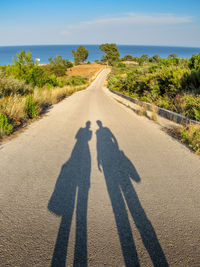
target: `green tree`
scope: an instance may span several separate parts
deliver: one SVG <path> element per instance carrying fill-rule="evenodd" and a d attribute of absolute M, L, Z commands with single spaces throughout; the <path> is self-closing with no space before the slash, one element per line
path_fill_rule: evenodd
<path fill-rule="evenodd" d="M 148 55 L 145 54 L 141 56 L 138 61 L 140 66 L 141 65 L 142 65 L 148 62 L 149 58 Z"/>
<path fill-rule="evenodd" d="M 160 60 L 161 59 L 159 55 L 158 56 L 157 54 L 149 58 L 149 62 L 156 63 L 158 63 Z"/>
<path fill-rule="evenodd" d="M 32 58 L 32 55 L 30 51 L 26 52 L 23 49 L 22 51 L 17 53 L 16 56 L 16 58 L 13 58 L 14 65 L 10 66 L 9 65 L 6 69 L 7 74 L 10 75 L 11 75 L 20 80 L 26 80 L 26 76 L 28 71 L 33 68 L 36 63 L 35 64 Z"/>
<path fill-rule="evenodd" d="M 49 64 L 46 67 L 47 70 L 51 75 L 54 74 L 59 77 L 64 76 L 66 73 L 67 68 L 70 68 L 74 65 L 69 61 L 67 60 L 62 58 L 61 56 L 58 56 L 53 59 L 51 56 L 48 60 L 49 60 Z"/>
<path fill-rule="evenodd" d="M 102 61 L 104 61 L 108 63 L 109 65 L 113 65 L 120 61 L 120 56 L 117 45 L 112 43 L 112 44 L 107 43 L 105 44 L 100 45 L 99 49 L 105 53 L 106 54 L 102 56 Z"/>
<path fill-rule="evenodd" d="M 180 61 L 180 60 L 177 55 L 178 54 L 170 54 L 168 57 L 169 64 L 176 65 L 178 65 Z"/>
<path fill-rule="evenodd" d="M 198 54 L 196 54 L 192 55 L 191 59 L 189 60 L 189 64 L 188 65 L 190 69 L 193 69 L 198 70 L 200 67 L 200 53 Z"/>
<path fill-rule="evenodd" d="M 89 52 L 88 51 L 84 46 L 79 46 L 76 51 L 74 50 L 72 50 L 72 54 L 74 58 L 75 65 L 77 65 L 84 62 L 88 57 Z"/>
<path fill-rule="evenodd" d="M 126 55 L 122 58 L 120 59 L 123 61 L 134 61 L 134 57 L 131 55 L 128 54 Z"/>
<path fill-rule="evenodd" d="M 175 54 L 170 54 L 168 57 L 168 59 L 178 58 L 177 54 L 173 53 Z"/>
<path fill-rule="evenodd" d="M 42 67 L 38 66 L 38 64 L 36 60 L 34 63 L 31 52 L 25 52 L 24 50 L 16 54 L 17 59 L 13 58 L 14 64 L 15 65 L 8 65 L 6 68 L 6 72 L 8 76 L 13 76 L 19 80 L 23 80 L 27 83 L 25 84 L 30 84 L 34 86 L 42 87 L 47 83 L 52 85 L 53 86 L 57 86 L 58 84 L 57 80 L 52 76 L 53 77 L 47 75 L 46 70 Z"/>

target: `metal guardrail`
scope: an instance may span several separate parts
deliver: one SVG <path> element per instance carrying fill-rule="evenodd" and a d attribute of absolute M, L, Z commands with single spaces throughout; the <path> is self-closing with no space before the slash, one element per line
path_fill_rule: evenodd
<path fill-rule="evenodd" d="M 172 111 L 167 110 L 163 108 L 156 106 L 157 112 L 158 115 L 179 124 L 200 124 L 200 122 L 198 121 L 192 120 L 182 115 Z M 148 103 L 142 101 L 131 97 L 115 91 L 108 89 L 109 91 L 126 99 L 140 106 L 146 107 L 145 108 L 146 110 L 151 111 L 155 108 L 155 105 Z"/>

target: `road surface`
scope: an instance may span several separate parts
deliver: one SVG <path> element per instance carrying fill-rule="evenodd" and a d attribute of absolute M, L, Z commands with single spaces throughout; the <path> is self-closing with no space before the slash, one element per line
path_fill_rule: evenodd
<path fill-rule="evenodd" d="M 104 69 L 88 89 L 77 93 L 66 99 L 49 110 L 45 117 L 32 123 L 26 130 L 13 139 L 4 143 L 0 146 L 1 236 L 0 242 L 1 246 L 0 266 L 57 266 L 161 266 L 191 267 L 200 265 L 200 158 L 192 153 L 186 147 L 163 132 L 157 124 L 139 116 L 110 97 L 103 88 L 104 81 L 108 71 Z"/>

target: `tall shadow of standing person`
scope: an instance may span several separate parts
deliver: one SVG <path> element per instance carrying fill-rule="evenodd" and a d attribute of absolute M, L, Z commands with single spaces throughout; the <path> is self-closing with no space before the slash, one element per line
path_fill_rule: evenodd
<path fill-rule="evenodd" d="M 61 171 L 57 180 L 54 191 L 49 201 L 48 206 L 49 211 L 50 211 L 56 215 L 62 217 L 58 233 L 51 264 L 52 267 L 63 267 L 66 265 L 67 251 L 72 218 L 75 207 L 75 200 L 77 194 L 76 221 L 76 235 L 74 257 L 74 266 L 87 266 L 87 215 L 88 195 L 90 184 L 91 158 L 88 143 L 92 136 L 92 132 L 90 129 L 90 122 L 88 121 L 85 128 L 80 128 L 76 135 L 77 142 L 74 147 L 69 160 L 62 166 Z"/>
<path fill-rule="evenodd" d="M 119 237 L 124 259 L 126 266 L 140 266 L 131 228 L 126 208 L 125 201 L 131 214 L 131 215 L 140 234 L 145 247 L 148 252 L 154 266 L 160 267 L 164 266 L 168 266 L 165 256 L 157 238 L 155 231 L 151 223 L 147 217 L 134 188 L 132 184 L 131 179 L 136 182 L 140 182 L 140 178 L 135 168 L 131 162 L 119 148 L 116 138 L 108 128 L 102 126 L 102 122 L 98 120 L 97 123 L 99 127 L 96 133 L 97 137 L 97 158 L 99 170 L 103 171 L 105 178 L 108 192 L 111 202 Z"/>

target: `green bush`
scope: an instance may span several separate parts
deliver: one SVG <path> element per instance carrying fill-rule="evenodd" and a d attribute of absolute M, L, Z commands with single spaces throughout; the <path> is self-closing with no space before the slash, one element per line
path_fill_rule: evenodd
<path fill-rule="evenodd" d="M 183 142 L 189 145 L 196 153 L 200 153 L 200 126 L 198 125 L 189 125 L 187 126 L 186 126 L 182 129 L 180 129 L 181 139 L 182 137 L 182 142 Z"/>
<path fill-rule="evenodd" d="M 61 77 L 65 75 L 66 75 L 66 73 L 67 69 L 73 67 L 73 64 L 69 61 L 65 59 L 64 59 L 60 56 L 58 56 L 54 58 L 51 57 L 47 60 L 49 60 L 49 64 L 44 67 L 50 75 L 55 75 L 57 77 Z"/>
<path fill-rule="evenodd" d="M 26 102 L 25 106 L 27 117 L 31 119 L 36 117 L 38 113 L 38 105 L 34 100 L 32 96 L 33 95 L 28 95 L 26 98 Z"/>
<path fill-rule="evenodd" d="M 33 86 L 42 87 L 46 84 L 49 84 L 53 86 L 58 86 L 58 82 L 55 77 L 49 76 L 49 74 L 44 67 L 42 67 L 38 66 L 37 62 L 34 63 L 32 56 L 30 52 L 20 51 L 22 52 L 17 53 L 17 59 L 13 58 L 14 64 L 15 65 L 8 65 L 5 70 L 8 76 L 12 76 L 17 79 L 20 80 L 24 80 L 26 84 L 30 84 Z"/>
<path fill-rule="evenodd" d="M 120 59 L 123 61 L 134 61 L 134 57 L 131 55 L 128 54 L 126 55 L 122 58 Z"/>
<path fill-rule="evenodd" d="M 109 76 L 108 83 L 108 87 L 112 90 L 120 91 L 131 96 L 136 96 L 143 101 L 153 103 L 159 106 L 179 113 L 186 116 L 191 119 L 200 120 L 200 69 L 194 70 L 196 69 L 190 70 L 187 65 L 189 60 L 185 59 L 180 59 L 175 55 L 170 55 L 168 59 L 160 59 L 156 64 L 157 56 L 155 59 L 151 58 L 151 63 L 129 70 L 127 67 L 123 69 L 120 64 L 114 68 Z M 144 60 L 149 60 L 145 55 L 140 58 L 142 62 Z"/>
<path fill-rule="evenodd" d="M 155 77 L 158 83 L 158 85 L 160 89 L 159 95 L 164 96 L 162 95 L 167 95 L 171 97 L 173 97 L 178 93 L 182 92 L 183 90 L 183 86 L 182 86 L 184 82 L 184 78 L 187 72 L 188 72 L 187 69 L 184 69 L 177 67 L 173 68 L 166 68 L 156 74 L 156 77 Z"/>
<path fill-rule="evenodd" d="M 4 72 L 0 70 L 0 98 L 12 95 L 24 95 L 28 94 L 32 92 L 32 87 L 26 84 L 25 81 L 20 81 L 12 77 L 8 77 L 5 72 Z"/>
<path fill-rule="evenodd" d="M 108 85 L 109 89 L 119 91 L 123 91 L 123 78 L 120 76 L 111 75 L 108 81 Z"/>
<path fill-rule="evenodd" d="M 189 61 L 189 64 L 188 65 L 190 69 L 193 69 L 198 70 L 200 67 L 200 53 L 198 54 L 194 54 Z"/>
<path fill-rule="evenodd" d="M 120 68 L 126 68 L 126 64 L 123 63 L 121 62 L 117 64 L 117 67 Z"/>
<path fill-rule="evenodd" d="M 153 63 L 157 62 L 156 63 L 160 61 L 160 59 L 161 59 L 159 55 L 157 55 L 157 54 L 149 58 L 149 62 L 155 62 Z"/>
<path fill-rule="evenodd" d="M 8 119 L 6 115 L 0 113 L 0 137 L 4 135 L 8 135 L 8 134 L 12 133 L 13 129 L 13 125 L 8 122 Z"/>
<path fill-rule="evenodd" d="M 188 117 L 195 120 L 200 120 L 200 94 L 199 96 L 195 96 L 190 94 L 185 94 L 181 97 L 180 101 L 181 103 L 178 102 L 178 103 L 181 108 L 182 109 L 178 110 L 179 112 Z"/>
<path fill-rule="evenodd" d="M 86 84 L 87 80 L 88 79 L 81 76 L 70 76 L 72 77 L 68 77 L 65 81 L 65 85 L 75 86 L 82 85 Z"/>
<path fill-rule="evenodd" d="M 196 94 L 200 94 L 200 67 L 198 70 L 194 70 L 194 69 L 189 73 L 185 76 L 185 86 L 186 86 L 188 91 L 191 91 L 195 93 Z"/>

